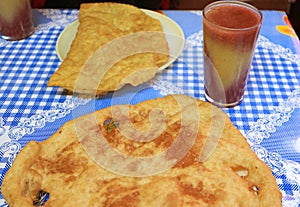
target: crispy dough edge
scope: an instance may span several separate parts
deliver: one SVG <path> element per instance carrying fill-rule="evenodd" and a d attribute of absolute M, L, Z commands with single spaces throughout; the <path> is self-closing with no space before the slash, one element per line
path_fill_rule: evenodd
<path fill-rule="evenodd" d="M 24 185 L 25 184 L 21 182 L 22 178 L 22 175 L 18 176 L 14 176 L 19 172 L 26 171 L 26 169 L 30 167 L 32 162 L 34 162 L 35 158 L 38 154 L 40 150 L 40 144 L 35 141 L 31 141 L 26 144 L 26 145 L 19 153 L 16 157 L 11 167 L 7 172 L 3 180 L 1 188 L 1 191 L 4 198 L 11 207 L 23 207 L 32 206 L 32 201 L 30 197 L 26 197 L 22 196 L 22 185 Z M 15 180 L 15 182 L 11 182 L 11 180 Z M 20 199 L 21 196 L 24 199 Z M 30 156 L 24 156 L 26 155 L 24 154 L 28 155 Z"/>

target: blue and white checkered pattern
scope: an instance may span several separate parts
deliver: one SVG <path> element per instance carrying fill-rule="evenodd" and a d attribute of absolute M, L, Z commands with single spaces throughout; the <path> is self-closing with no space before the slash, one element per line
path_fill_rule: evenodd
<path fill-rule="evenodd" d="M 62 89 L 55 87 L 47 87 L 47 81 L 60 64 L 55 48 L 57 39 L 60 33 L 67 24 L 73 21 L 77 14 L 75 10 L 42 10 L 35 11 L 35 15 L 44 18 L 45 23 L 38 26 L 39 30 L 33 35 L 25 40 L 13 42 L 0 41 L 0 135 L 1 139 L 0 154 L 0 182 L 2 182 L 3 176 L 12 161 L 8 159 L 8 154 L 16 154 L 30 139 L 43 140 L 49 137 L 64 122 L 71 118 L 62 119 L 70 114 L 72 110 L 88 105 L 88 102 L 65 96 Z M 263 32 L 259 38 L 251 70 L 244 100 L 239 106 L 228 109 L 223 109 L 240 131 L 248 137 L 254 131 L 253 126 L 257 126 L 262 123 L 266 123 L 271 114 L 275 114 L 274 110 L 278 110 L 281 103 L 298 103 L 293 105 L 293 110 L 280 113 L 280 117 L 289 117 L 281 123 L 290 124 L 289 120 L 299 107 L 300 70 L 300 55 L 293 52 L 267 38 Z M 183 53 L 171 67 L 158 74 L 158 78 L 182 90 L 186 94 L 204 100 L 203 80 L 202 33 L 201 25 L 197 28 L 191 28 L 181 22 L 186 18 L 198 18 L 201 23 L 201 15 L 187 11 L 177 12 L 170 11 L 166 14 L 172 16 L 182 27 L 187 37 L 187 43 Z M 276 176 L 279 185 L 283 193 L 283 203 L 285 207 L 300 207 L 300 183 L 299 178 L 300 166 L 300 151 L 291 161 L 283 159 L 276 159 L 287 170 L 294 169 L 298 179 L 291 179 L 290 174 L 279 172 L 269 156 L 260 156 L 267 163 L 273 163 L 275 167 L 270 166 Z M 101 108 L 111 104 L 111 95 L 106 95 L 95 102 Z M 144 96 L 150 98 L 161 95 L 148 90 L 140 90 L 139 102 Z M 262 147 L 269 153 L 273 153 L 262 141 L 259 145 L 253 144 L 253 150 Z M 276 126 L 274 130 L 268 131 L 272 140 L 272 133 L 281 130 Z M 0 206 L 5 206 L 5 202 L 0 200 Z M 282 35 L 282 38 L 290 38 Z M 300 132 L 296 135 L 300 137 Z M 14 152 L 8 150 L 14 149 Z"/>
<path fill-rule="evenodd" d="M 27 40 L 12 43 L 1 49 L 0 59 L 1 63 L 0 67 L 1 87 L 0 89 L 1 97 L 0 103 L 2 107 L 0 112 L 2 116 L 9 125 L 16 125 L 21 117 L 26 117 L 40 110 L 48 110 L 52 103 L 62 101 L 64 97 L 56 95 L 57 89 L 45 87 L 50 76 L 59 65 L 60 62 L 56 56 L 55 51 L 56 38 L 60 31 L 54 30 L 50 30 L 47 34 L 39 35 L 34 35 Z"/>

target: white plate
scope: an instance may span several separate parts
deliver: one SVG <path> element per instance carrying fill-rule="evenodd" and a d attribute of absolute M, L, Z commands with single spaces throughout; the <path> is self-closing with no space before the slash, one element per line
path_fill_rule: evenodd
<path fill-rule="evenodd" d="M 172 64 L 182 52 L 184 45 L 185 39 L 184 34 L 180 26 L 174 21 L 168 17 L 157 12 L 150 10 L 142 9 L 146 14 L 160 21 L 164 32 L 166 34 L 166 38 L 170 49 L 170 56 L 168 62 L 164 65 L 159 68 L 160 70 L 165 68 Z M 56 49 L 58 56 L 61 61 L 66 57 L 69 50 L 72 42 L 76 34 L 80 21 L 76 20 L 66 27 L 62 32 L 58 38 L 56 45 Z"/>

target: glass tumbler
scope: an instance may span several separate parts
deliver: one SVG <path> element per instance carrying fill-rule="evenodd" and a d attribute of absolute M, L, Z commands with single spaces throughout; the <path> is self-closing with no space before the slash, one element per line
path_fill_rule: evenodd
<path fill-rule="evenodd" d="M 34 26 L 32 18 L 32 9 L 30 4 L 30 0 L 0 0 L 0 33 L 2 38 L 8 40 L 18 40 L 23 39 L 28 37 L 32 34 L 34 33 Z"/>
<path fill-rule="evenodd" d="M 262 22 L 262 13 L 256 8 L 248 4 L 238 1 L 217 1 L 206 6 L 203 11 L 204 65 L 204 80 L 205 96 L 208 101 L 220 107 L 232 107 L 237 105 L 242 101 L 249 72 L 258 36 Z"/>

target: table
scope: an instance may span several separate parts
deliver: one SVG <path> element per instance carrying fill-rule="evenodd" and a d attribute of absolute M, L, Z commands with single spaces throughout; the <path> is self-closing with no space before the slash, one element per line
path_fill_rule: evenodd
<path fill-rule="evenodd" d="M 204 101 L 203 81 L 202 38 L 202 16 L 201 11 L 165 11 L 165 13 L 182 27 L 186 38 L 186 43 L 183 53 L 171 66 L 160 73 L 152 80 L 136 88 L 126 87 L 118 92 L 108 94 L 97 99 L 85 99 L 66 95 L 62 88 L 52 87 L 47 87 L 47 82 L 52 73 L 57 69 L 60 63 L 55 50 L 56 42 L 59 35 L 65 27 L 77 18 L 78 10 L 63 10 L 44 9 L 32 11 L 36 27 L 36 33 L 25 40 L 14 42 L 0 41 L 0 168 L 0 183 L 17 154 L 30 139 L 41 141 L 46 139 L 52 134 L 65 122 L 83 114 L 111 105 L 126 103 L 134 104 L 144 100 L 160 97 L 170 94 L 179 94 L 183 93 Z M 234 124 L 247 138 L 252 148 L 263 161 L 271 168 L 283 195 L 283 207 L 300 207 L 300 80 L 300 43 L 293 31 L 288 25 L 284 12 L 274 11 L 263 11 L 263 24 L 257 45 L 244 100 L 239 106 L 223 110 L 227 113 Z M 0 196 L 0 206 L 7 206 L 4 199 Z"/>

